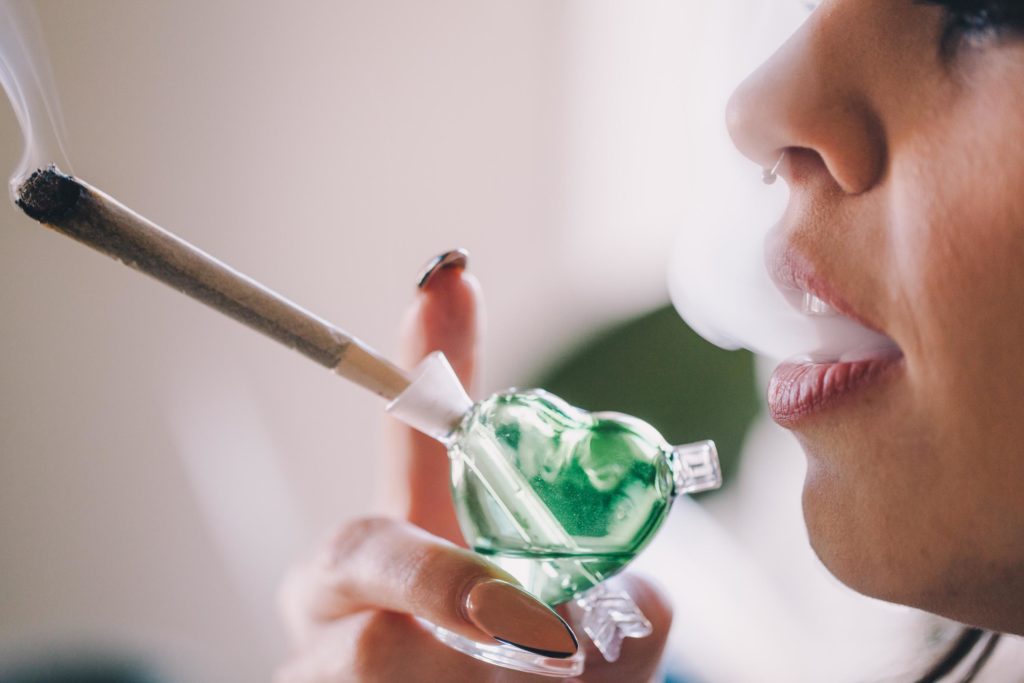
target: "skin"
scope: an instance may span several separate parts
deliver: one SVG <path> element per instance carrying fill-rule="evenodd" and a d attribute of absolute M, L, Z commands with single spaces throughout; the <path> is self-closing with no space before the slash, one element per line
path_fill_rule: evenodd
<path fill-rule="evenodd" d="M 938 8 L 901 0 L 833 0 L 815 11 L 804 26 L 734 94 L 728 111 L 730 130 L 739 149 L 762 166 L 771 166 L 784 149 L 788 156 L 781 173 L 791 187 L 791 203 L 772 241 L 801 253 L 858 314 L 899 343 L 905 360 L 882 378 L 791 427 L 809 458 L 802 503 L 811 543 L 823 563 L 843 582 L 867 595 L 920 608 L 973 625 L 1024 634 L 1024 414 L 1019 393 L 1024 377 L 1020 343 L 1024 338 L 1024 87 L 1024 41 L 1018 36 L 977 38 L 944 56 L 941 47 L 943 12 Z"/>
<path fill-rule="evenodd" d="M 809 456 L 803 506 L 811 544 L 835 576 L 861 592 L 989 628 L 1024 634 L 1024 422 L 1019 395 L 1024 382 L 1020 351 L 1024 333 L 1024 87 L 1024 40 L 981 40 L 944 58 L 940 48 L 942 10 L 905 0 L 831 0 L 818 9 L 795 35 L 737 91 L 729 106 L 729 127 L 738 147 L 761 167 L 772 167 L 784 149 L 788 156 L 779 173 L 791 186 L 791 207 L 773 239 L 804 256 L 858 314 L 899 343 L 905 358 L 882 378 L 791 426 Z M 278 683 L 354 681 L 527 681 L 540 679 L 484 665 L 440 645 L 411 618 L 413 614 L 470 635 L 472 628 L 461 615 L 460 588 L 481 575 L 503 577 L 499 570 L 461 547 L 448 492 L 447 462 L 438 444 L 396 426 L 390 453 L 401 486 L 392 518 L 357 520 L 338 529 L 311 560 L 298 563 L 281 588 L 282 613 L 293 644 L 293 657 L 277 674 Z M 403 333 L 408 367 L 432 349 L 444 349 L 467 386 L 473 386 L 477 367 L 479 288 L 470 275 L 454 270 L 441 272 L 419 295 Z M 646 681 L 656 672 L 671 619 L 670 607 L 650 583 L 627 575 L 628 588 L 655 625 L 655 636 L 626 642 L 622 660 L 610 666 L 593 657 L 584 681 Z"/>

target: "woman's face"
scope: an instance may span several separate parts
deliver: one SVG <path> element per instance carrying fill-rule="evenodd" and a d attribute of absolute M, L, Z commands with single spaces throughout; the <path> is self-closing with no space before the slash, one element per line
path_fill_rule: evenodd
<path fill-rule="evenodd" d="M 892 338 L 902 355 L 822 368 L 785 367 L 777 372 L 769 392 L 776 420 L 795 432 L 809 459 L 803 505 L 812 545 L 828 568 L 848 585 L 870 595 L 923 608 L 964 622 L 1017 633 L 1024 633 L 1024 61 L 1023 2 L 916 2 L 912 0 L 829 0 L 812 13 L 804 26 L 736 92 L 729 106 L 729 128 L 740 150 L 766 168 L 787 152 L 780 174 L 791 187 L 790 205 L 771 242 L 781 278 L 808 290 Z M 984 22 L 985 12 L 958 13 L 941 5 L 989 9 L 995 23 Z"/>

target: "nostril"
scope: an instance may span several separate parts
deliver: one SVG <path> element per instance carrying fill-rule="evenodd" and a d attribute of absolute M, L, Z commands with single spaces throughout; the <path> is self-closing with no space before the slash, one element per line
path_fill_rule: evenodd
<path fill-rule="evenodd" d="M 787 161 L 779 174 L 791 185 L 807 185 L 818 179 L 818 183 L 824 183 L 837 189 L 837 184 L 830 171 L 824 158 L 815 150 L 807 147 L 794 147 L 787 150 L 786 157 Z"/>

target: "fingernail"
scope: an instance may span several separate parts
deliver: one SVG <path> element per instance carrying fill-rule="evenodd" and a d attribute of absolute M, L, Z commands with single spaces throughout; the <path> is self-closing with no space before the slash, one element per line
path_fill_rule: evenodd
<path fill-rule="evenodd" d="M 421 289 L 425 287 L 435 275 L 439 271 L 450 268 L 460 268 L 465 269 L 468 264 L 469 252 L 465 249 L 461 248 L 445 252 L 431 259 L 423 268 L 417 280 L 417 287 Z"/>
<path fill-rule="evenodd" d="M 489 579 L 476 584 L 468 593 L 465 605 L 466 616 L 473 624 L 496 640 L 541 655 L 557 658 L 566 658 L 575 654 L 578 648 L 578 642 L 570 627 L 558 614 L 524 590 L 510 583 L 495 579 Z"/>

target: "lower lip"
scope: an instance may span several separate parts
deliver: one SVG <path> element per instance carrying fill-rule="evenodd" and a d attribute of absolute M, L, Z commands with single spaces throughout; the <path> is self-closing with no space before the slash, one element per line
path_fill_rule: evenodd
<path fill-rule="evenodd" d="M 777 367 L 771 377 L 768 390 L 768 403 L 771 416 L 779 424 L 785 427 L 792 427 L 812 416 L 841 405 L 842 400 L 879 382 L 902 361 L 902 354 L 894 353 L 880 357 L 844 362 L 786 362 Z"/>

